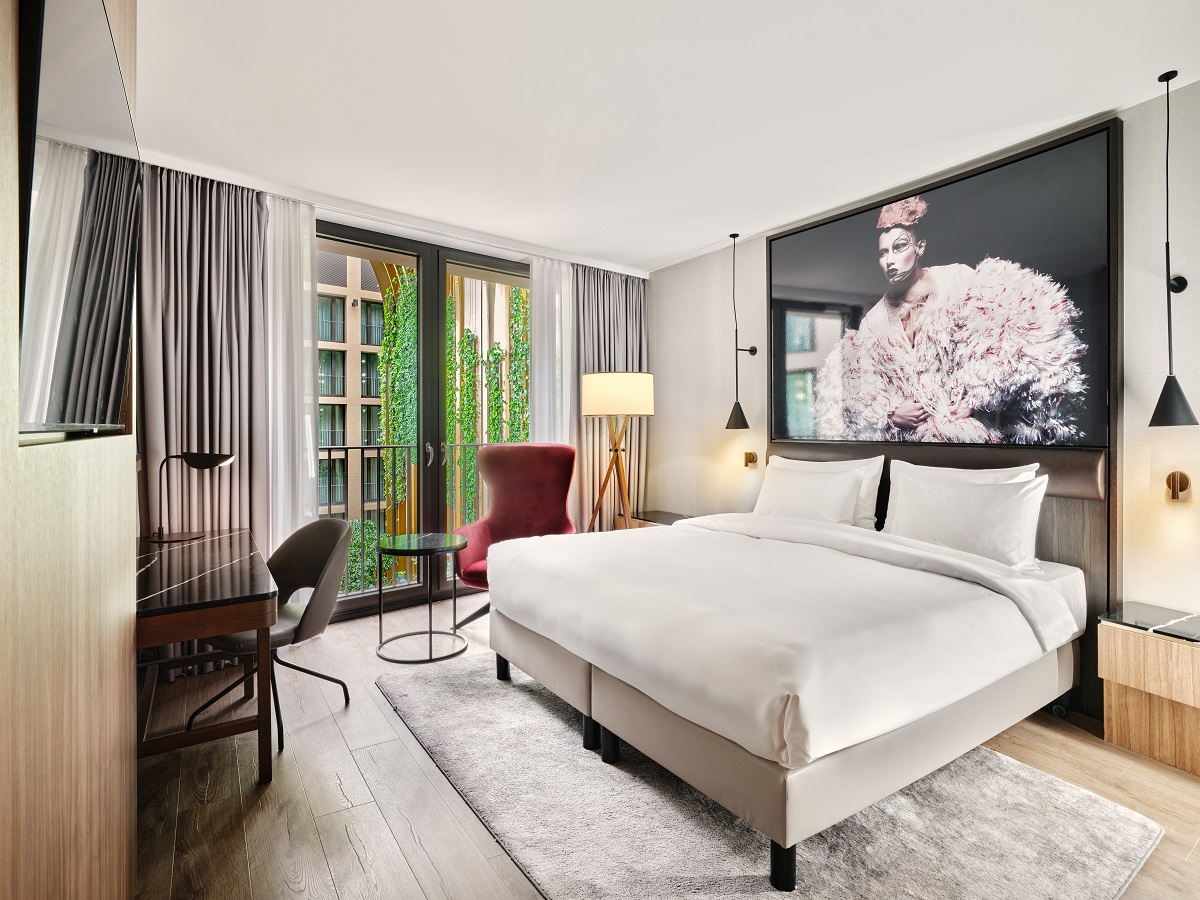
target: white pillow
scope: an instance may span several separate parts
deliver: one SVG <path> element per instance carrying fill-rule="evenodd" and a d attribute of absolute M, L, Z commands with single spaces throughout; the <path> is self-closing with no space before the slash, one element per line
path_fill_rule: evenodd
<path fill-rule="evenodd" d="M 875 513 L 879 486 L 882 475 L 885 457 L 881 456 L 865 459 L 834 461 L 815 461 L 790 459 L 773 455 L 768 462 L 768 472 L 772 466 L 799 471 L 826 472 L 836 472 L 851 471 L 862 466 L 865 470 L 859 489 L 853 514 L 853 525 L 874 530 L 876 526 Z"/>
<path fill-rule="evenodd" d="M 978 484 L 920 481 L 904 477 L 893 483 L 887 523 L 892 534 L 915 539 L 983 556 L 1027 572 L 1040 572 L 1035 559 L 1035 545 L 1040 508 L 1049 478 L 1044 475 L 1029 481 L 995 484 Z"/>
<path fill-rule="evenodd" d="M 768 465 L 758 499 L 754 509 L 755 514 L 788 517 L 853 525 L 854 511 L 859 489 L 865 473 L 863 466 L 843 472 L 804 471 Z"/>
<path fill-rule="evenodd" d="M 1038 463 L 1006 468 L 975 469 L 923 466 L 916 465 L 899 460 L 893 460 L 889 474 L 894 479 L 899 475 L 927 481 L 984 484 L 1012 483 L 1028 481 L 1035 478 Z"/>

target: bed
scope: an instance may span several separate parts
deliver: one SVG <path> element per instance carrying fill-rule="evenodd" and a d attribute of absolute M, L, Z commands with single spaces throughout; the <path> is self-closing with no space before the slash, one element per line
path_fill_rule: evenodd
<path fill-rule="evenodd" d="M 1080 681 L 1080 641 L 1089 619 L 1085 573 L 1077 566 L 1043 561 L 1038 572 L 1021 572 L 978 556 L 848 524 L 816 523 L 758 514 L 730 514 L 686 520 L 668 528 L 527 539 L 495 546 L 489 556 L 492 612 L 491 646 L 497 655 L 497 676 L 505 679 L 510 662 L 581 711 L 584 743 L 615 763 L 623 739 L 722 805 L 771 839 L 770 883 L 781 891 L 795 888 L 795 844 L 928 774 L 1069 692 Z"/>

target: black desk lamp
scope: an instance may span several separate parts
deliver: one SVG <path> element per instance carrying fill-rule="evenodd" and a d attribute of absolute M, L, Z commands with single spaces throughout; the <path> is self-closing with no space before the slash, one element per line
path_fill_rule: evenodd
<path fill-rule="evenodd" d="M 194 532 L 164 533 L 166 524 L 164 512 L 165 486 L 165 466 L 170 459 L 181 459 L 188 467 L 198 470 L 207 470 L 228 465 L 234 460 L 234 454 L 193 452 L 185 452 L 166 456 L 160 465 L 160 476 L 159 529 L 149 537 L 150 542 L 165 543 L 199 539 L 205 532 Z"/>

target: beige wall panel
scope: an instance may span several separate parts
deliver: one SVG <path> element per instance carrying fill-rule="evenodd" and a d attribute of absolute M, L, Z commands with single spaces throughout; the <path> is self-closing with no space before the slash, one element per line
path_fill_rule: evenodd
<path fill-rule="evenodd" d="M 18 449 L 16 412 L 18 339 L 16 108 L 16 0 L 0 0 L 0 241 L 0 472 L 4 473 L 4 490 L 0 492 L 0 653 L 5 662 L 6 683 L 0 699 L 0 897 L 121 899 L 131 895 L 133 868 L 134 786 L 134 675 L 133 671 L 135 514 L 134 445 L 132 437 L 106 438 Z"/>

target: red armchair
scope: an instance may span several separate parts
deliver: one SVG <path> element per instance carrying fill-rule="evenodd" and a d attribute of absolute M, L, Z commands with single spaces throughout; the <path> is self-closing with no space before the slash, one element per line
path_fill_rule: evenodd
<path fill-rule="evenodd" d="M 453 532 L 467 537 L 468 547 L 456 554 L 455 574 L 465 586 L 488 589 L 487 555 L 490 545 L 509 539 L 555 534 L 573 534 L 576 530 L 568 515 L 567 498 L 574 471 L 575 449 L 569 444 L 491 444 L 478 449 L 478 470 L 490 492 L 490 511 L 480 520 L 457 529 Z M 490 611 L 490 602 L 464 618 L 457 627 L 466 625 Z"/>

